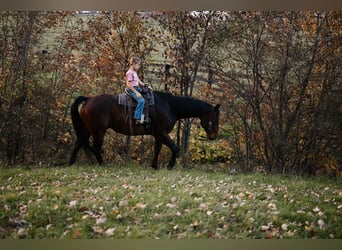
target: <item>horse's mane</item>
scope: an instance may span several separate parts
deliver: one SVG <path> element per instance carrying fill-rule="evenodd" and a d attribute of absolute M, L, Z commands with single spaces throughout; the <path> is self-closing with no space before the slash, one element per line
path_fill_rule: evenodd
<path fill-rule="evenodd" d="M 158 91 L 154 91 L 155 94 L 163 99 L 167 100 L 171 107 L 178 110 L 185 110 L 183 111 L 190 110 L 200 110 L 203 112 L 208 112 L 212 109 L 212 105 L 206 102 L 192 97 L 180 96 L 176 96 L 170 93 L 162 92 Z"/>

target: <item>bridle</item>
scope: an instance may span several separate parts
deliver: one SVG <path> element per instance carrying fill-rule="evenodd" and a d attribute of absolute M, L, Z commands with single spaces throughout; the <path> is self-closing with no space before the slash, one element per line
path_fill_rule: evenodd
<path fill-rule="evenodd" d="M 213 123 L 211 120 L 208 124 L 208 132 L 211 132 L 213 129 Z"/>

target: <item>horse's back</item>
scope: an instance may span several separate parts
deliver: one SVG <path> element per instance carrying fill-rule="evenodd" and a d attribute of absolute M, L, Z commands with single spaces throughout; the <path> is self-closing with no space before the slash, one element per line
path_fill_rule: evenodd
<path fill-rule="evenodd" d="M 100 95 L 94 96 L 89 98 L 83 107 L 85 109 L 89 112 L 97 111 L 102 110 L 104 111 L 105 110 L 109 111 L 117 101 L 117 96 L 113 95 L 106 94 L 102 94 Z"/>
<path fill-rule="evenodd" d="M 80 112 L 82 118 L 84 123 L 89 125 L 89 127 L 98 127 L 107 128 L 110 122 L 112 114 L 113 109 L 114 109 L 117 102 L 117 96 L 113 95 L 106 94 L 103 94 L 91 97 L 90 97 L 82 108 Z"/>

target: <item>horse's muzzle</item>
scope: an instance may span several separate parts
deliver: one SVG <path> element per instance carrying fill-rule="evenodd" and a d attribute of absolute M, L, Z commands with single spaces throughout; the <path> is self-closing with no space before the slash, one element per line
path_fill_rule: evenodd
<path fill-rule="evenodd" d="M 211 134 L 207 134 L 207 138 L 210 140 L 215 140 L 217 138 L 218 134 L 219 133 L 209 133 Z"/>

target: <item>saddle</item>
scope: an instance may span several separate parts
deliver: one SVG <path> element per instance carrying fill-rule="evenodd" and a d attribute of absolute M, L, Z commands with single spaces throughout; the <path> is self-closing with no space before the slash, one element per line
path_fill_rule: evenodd
<path fill-rule="evenodd" d="M 118 103 L 119 105 L 129 107 L 135 108 L 137 106 L 137 102 L 130 96 L 126 89 L 125 88 L 125 92 L 121 94 L 119 94 Z M 145 106 L 153 106 L 154 104 L 154 98 L 153 91 L 150 89 L 146 88 L 145 87 L 141 93 L 143 97 L 145 100 Z"/>
<path fill-rule="evenodd" d="M 137 105 L 137 101 L 133 98 L 131 96 L 125 88 L 125 92 L 121 94 L 119 94 L 118 99 L 118 104 L 124 107 L 126 115 L 126 121 L 130 124 L 130 128 L 132 132 L 132 119 L 134 111 Z M 147 87 L 145 86 L 142 91 L 141 94 L 145 101 L 144 109 L 143 112 L 145 116 L 145 120 L 150 121 L 149 112 L 149 106 L 153 106 L 154 104 L 154 98 L 153 91 Z M 150 126 L 147 123 L 146 127 Z"/>

